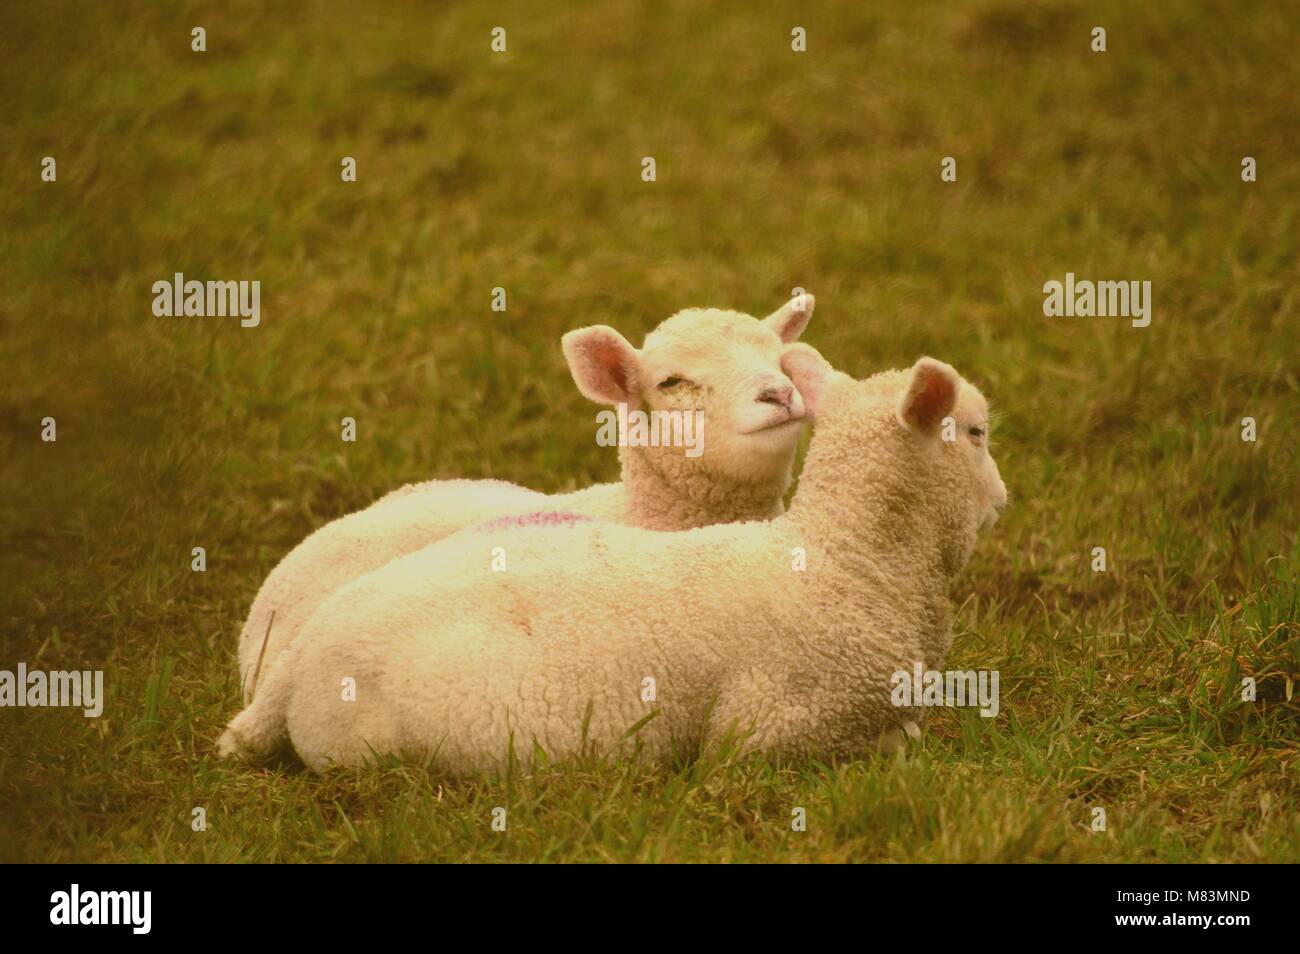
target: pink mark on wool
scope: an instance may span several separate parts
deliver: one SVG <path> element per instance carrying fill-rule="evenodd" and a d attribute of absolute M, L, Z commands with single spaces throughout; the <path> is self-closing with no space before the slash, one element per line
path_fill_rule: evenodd
<path fill-rule="evenodd" d="M 477 525 L 476 530 L 480 532 L 492 532 L 517 528 L 540 527 L 570 527 L 579 523 L 592 522 L 593 518 L 578 513 L 566 511 L 539 511 L 530 513 L 496 518 Z"/>

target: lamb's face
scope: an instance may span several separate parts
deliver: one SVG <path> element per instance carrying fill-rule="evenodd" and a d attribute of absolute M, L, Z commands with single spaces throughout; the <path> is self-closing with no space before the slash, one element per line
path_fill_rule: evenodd
<path fill-rule="evenodd" d="M 801 389 L 817 432 L 827 431 L 828 440 L 858 479 L 896 487 L 894 499 L 908 500 L 908 506 L 926 509 L 945 529 L 955 564 L 964 562 L 979 530 L 993 526 L 1009 495 L 989 449 L 989 414 L 986 398 L 950 366 L 930 358 L 921 358 L 909 372 L 887 371 L 860 382 L 834 371 L 814 349 L 798 344 L 787 351 L 782 363 Z"/>
<path fill-rule="evenodd" d="M 804 329 L 813 309 L 812 296 L 800 296 L 762 321 L 738 312 L 713 309 L 690 309 L 672 316 L 647 336 L 641 350 L 634 349 L 610 328 L 582 329 L 565 335 L 564 346 L 575 380 L 585 395 L 603 403 L 625 403 L 632 409 L 693 415 L 704 424 L 700 452 L 688 455 L 680 445 L 637 448 L 664 473 L 684 477 L 698 471 L 713 479 L 751 483 L 776 482 L 787 478 L 802 431 L 805 414 L 804 400 L 780 366 L 783 351 Z"/>
<path fill-rule="evenodd" d="M 802 397 L 779 365 L 786 344 L 769 327 L 749 316 L 735 312 L 714 310 L 692 310 L 675 315 L 648 336 L 641 351 L 642 378 L 639 398 L 645 410 L 701 412 L 706 434 L 703 453 L 696 463 L 705 470 L 720 476 L 758 481 L 788 470 L 802 432 L 805 410 Z"/>
<path fill-rule="evenodd" d="M 956 457 L 956 471 L 964 477 L 968 486 L 975 517 L 978 521 L 977 529 L 982 530 L 992 527 L 1008 500 L 1008 491 L 990 451 L 990 420 L 987 400 L 974 385 L 962 379 L 958 390 L 956 403 L 950 415 L 954 424 L 950 430 L 949 453 Z"/>

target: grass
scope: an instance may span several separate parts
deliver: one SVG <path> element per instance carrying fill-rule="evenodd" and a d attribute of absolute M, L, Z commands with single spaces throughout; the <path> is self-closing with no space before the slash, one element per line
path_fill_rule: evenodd
<path fill-rule="evenodd" d="M 0 861 L 1300 861 L 1300 464 L 1296 455 L 1300 175 L 1292 73 L 1295 4 L 1009 2 L 735 6 L 609 0 L 540 13 L 532 5 L 399 2 L 382 14 L 339 3 L 20 4 L 0 24 L 1 286 L 0 667 L 105 669 L 108 702 L 99 720 L 58 709 L 0 709 Z M 455 785 L 422 768 L 393 764 L 316 779 L 290 767 L 257 772 L 217 761 L 213 743 L 240 701 L 234 660 L 238 628 L 264 574 L 305 533 L 411 479 L 496 476 L 553 492 L 614 476 L 614 457 L 594 444 L 594 411 L 569 382 L 557 344 L 565 329 L 604 322 L 637 336 L 680 307 L 710 303 L 766 314 L 798 284 L 819 296 L 808 340 L 858 376 L 934 353 L 975 379 L 1002 409 L 995 450 L 1013 502 L 952 593 L 961 608 L 950 667 L 1000 670 L 1003 708 L 995 721 L 961 710 L 936 710 L 922 745 L 901 757 L 791 767 L 721 754 L 664 772 L 595 758 Z M 173 274 L 262 281 L 262 323 L 153 317 L 149 287 Z M 1082 278 L 1151 280 L 1155 318 L 1144 330 L 1117 318 L 1044 318 L 1041 285 L 1069 271 Z M 495 25 L 507 26 L 508 53 L 488 51 Z M 208 53 L 189 51 L 192 26 L 207 28 Z M 359 181 L 340 182 L 342 156 L 357 157 Z M 1089 50 L 1092 26 L 1108 28 L 1108 52 Z M 357 418 L 359 441 L 339 441 L 341 417 Z M 807 27 L 808 53 L 790 51 L 792 26 Z M 940 182 L 941 157 L 957 157 L 958 181 Z M 39 181 L 44 155 L 57 157 L 57 183 Z M 207 548 L 207 572 L 190 572 L 191 547 Z M 508 289 L 508 311 L 489 310 L 492 287 Z M 43 417 L 57 419 L 57 443 L 39 441 Z M 1245 155 L 1258 159 L 1258 182 L 1240 180 Z M 1107 572 L 1090 571 L 1093 547 L 1107 548 Z M 645 155 L 656 157 L 658 182 L 640 181 Z M 1257 419 L 1258 442 L 1240 440 L 1244 416 Z M 1257 679 L 1258 701 L 1241 701 L 1242 677 Z M 508 808 L 507 832 L 490 829 L 495 806 Z M 806 808 L 807 831 L 791 832 L 792 808 Z"/>

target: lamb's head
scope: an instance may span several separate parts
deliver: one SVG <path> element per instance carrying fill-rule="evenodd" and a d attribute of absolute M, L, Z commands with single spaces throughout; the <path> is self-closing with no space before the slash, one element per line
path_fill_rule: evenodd
<path fill-rule="evenodd" d="M 578 390 L 593 401 L 640 411 L 703 412 L 704 436 L 701 451 L 689 457 L 681 447 L 627 447 L 625 454 L 634 454 L 659 473 L 676 480 L 702 474 L 710 483 L 778 486 L 778 497 L 788 482 L 805 415 L 804 401 L 779 364 L 784 351 L 803 332 L 813 311 L 814 297 L 804 294 L 793 299 L 762 321 L 738 312 L 714 309 L 687 309 L 672 316 L 647 335 L 640 350 L 609 326 L 595 326 L 568 332 L 561 343 Z"/>
<path fill-rule="evenodd" d="M 978 531 L 992 526 L 1008 500 L 1007 490 L 989 450 L 989 405 L 980 391 L 946 363 L 924 356 L 908 371 L 885 371 L 860 382 L 832 369 L 813 348 L 797 344 L 784 355 L 783 365 L 802 393 L 816 432 L 800 484 L 810 475 L 825 489 L 844 479 L 878 497 L 872 503 L 897 515 L 899 527 L 922 518 L 937 525 L 947 562 L 958 567 L 968 559 Z"/>

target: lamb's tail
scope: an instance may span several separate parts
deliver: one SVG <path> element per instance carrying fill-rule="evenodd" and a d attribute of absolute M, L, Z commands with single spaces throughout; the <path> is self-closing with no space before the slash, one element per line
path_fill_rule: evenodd
<path fill-rule="evenodd" d="M 287 714 L 292 692 L 292 671 L 291 650 L 285 650 L 277 661 L 277 666 L 260 682 L 253 701 L 229 723 L 218 744 L 218 751 L 221 756 L 237 758 L 249 762 L 262 762 L 280 753 L 288 744 Z"/>

